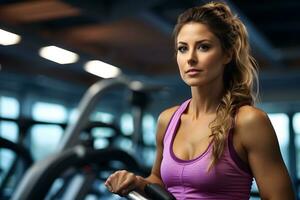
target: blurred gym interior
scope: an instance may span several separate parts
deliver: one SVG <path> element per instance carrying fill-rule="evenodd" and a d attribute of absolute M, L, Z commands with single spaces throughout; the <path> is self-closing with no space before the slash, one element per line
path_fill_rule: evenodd
<path fill-rule="evenodd" d="M 72 152 L 78 156 L 90 154 L 84 148 L 94 149 L 102 158 L 96 162 L 93 153 L 80 164 L 73 164 L 59 170 L 49 183 L 49 188 L 36 190 L 46 192 L 42 199 L 120 199 L 120 197 L 110 194 L 102 184 L 109 173 L 120 168 L 134 169 L 143 175 L 148 174 L 155 155 L 155 138 L 156 124 L 159 113 L 168 107 L 178 105 L 190 96 L 190 90 L 181 80 L 174 55 L 172 33 L 178 14 L 190 7 L 200 5 L 206 1 L 184 0 L 149 0 L 145 1 L 131 0 L 18 0 L 1 0 L 0 5 L 0 199 L 10 199 L 14 196 L 26 172 L 35 163 L 41 162 L 63 150 L 80 144 L 83 149 L 77 148 Z M 300 193 L 300 60 L 300 1 L 296 0 L 259 0 L 243 1 L 229 0 L 227 2 L 248 28 L 252 52 L 259 65 L 260 98 L 256 106 L 267 112 L 275 129 L 285 163 L 288 168 L 296 193 Z M 261 199 L 254 181 L 251 200 Z M 105 160 L 112 155 L 116 155 L 113 162 Z M 121 150 L 117 152 L 104 152 L 112 148 Z M 62 162 L 67 157 L 61 157 Z"/>

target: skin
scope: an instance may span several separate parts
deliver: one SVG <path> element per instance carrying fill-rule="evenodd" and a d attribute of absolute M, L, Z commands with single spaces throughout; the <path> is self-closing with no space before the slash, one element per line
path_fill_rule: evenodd
<path fill-rule="evenodd" d="M 216 116 L 216 110 L 221 99 L 224 86 L 222 77 L 227 63 L 232 59 L 232 53 L 229 51 L 224 51 L 219 40 L 209 29 L 206 25 L 199 23 L 188 23 L 183 26 L 178 35 L 177 40 L 177 61 L 181 77 L 185 83 L 191 87 L 192 99 L 187 110 L 181 117 L 181 122 L 173 144 L 173 151 L 178 158 L 185 160 L 189 160 L 194 158 L 201 154 L 209 146 L 211 132 L 208 125 Z M 260 193 L 261 199 L 271 200 L 282 199 L 290 200 L 295 199 L 290 178 L 280 153 L 279 146 L 275 132 L 266 113 L 258 109 L 251 106 L 243 106 L 237 111 L 233 139 L 233 145 L 240 158 L 249 165 L 256 180 Z M 142 193 L 144 188 L 147 183 L 157 183 L 163 186 L 160 174 L 160 167 L 162 159 L 163 145 L 163 139 L 169 120 L 178 107 L 172 107 L 162 112 L 159 117 L 156 137 L 157 149 L 156 158 L 150 176 L 146 178 L 142 178 L 124 170 L 116 172 L 109 177 L 105 184 L 110 191 L 120 195 L 124 195 L 134 189 Z M 201 137 L 196 134 L 197 130 L 201 130 Z M 189 72 L 192 68 L 193 72 Z"/>

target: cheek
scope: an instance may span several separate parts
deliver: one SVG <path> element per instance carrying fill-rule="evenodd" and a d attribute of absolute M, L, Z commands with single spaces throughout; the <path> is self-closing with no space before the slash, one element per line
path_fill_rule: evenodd
<path fill-rule="evenodd" d="M 182 75 L 184 64 L 184 62 L 182 58 L 183 57 L 177 56 L 177 63 L 180 73 L 181 77 Z"/>
<path fill-rule="evenodd" d="M 214 71 L 218 71 L 224 68 L 224 66 L 222 62 L 222 58 L 220 55 L 212 54 L 208 55 L 210 54 L 204 56 L 206 57 L 203 57 L 202 62 L 203 67 L 207 69 L 212 72 Z"/>

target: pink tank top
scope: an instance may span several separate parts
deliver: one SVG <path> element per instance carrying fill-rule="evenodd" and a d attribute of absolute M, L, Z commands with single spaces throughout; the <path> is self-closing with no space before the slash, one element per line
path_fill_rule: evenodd
<path fill-rule="evenodd" d="M 249 167 L 238 156 L 233 146 L 232 137 L 232 131 L 230 131 L 225 147 L 223 155 L 217 164 L 209 171 L 207 169 L 210 162 L 210 157 L 212 149 L 211 143 L 204 152 L 196 158 L 192 160 L 184 160 L 177 158 L 173 151 L 173 142 L 176 135 L 181 116 L 188 106 L 190 100 L 187 100 L 181 105 L 171 118 L 164 137 L 164 142 L 163 157 L 161 165 L 161 177 L 167 189 L 175 196 L 177 200 L 190 200 L 194 199 L 201 200 L 245 200 L 250 198 L 250 193 L 253 177 Z"/>

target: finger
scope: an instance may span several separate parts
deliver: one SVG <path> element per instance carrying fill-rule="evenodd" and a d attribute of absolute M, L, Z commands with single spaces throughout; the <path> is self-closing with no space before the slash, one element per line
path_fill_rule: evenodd
<path fill-rule="evenodd" d="M 125 180 L 119 188 L 119 191 L 122 192 L 125 190 L 128 190 L 129 186 L 131 185 L 132 181 L 128 180 L 126 180 L 126 182 Z"/>
<path fill-rule="evenodd" d="M 125 188 L 120 190 L 120 194 L 123 196 L 128 195 L 128 193 L 132 191 L 132 189 L 133 191 L 135 187 L 133 185 L 129 185 L 129 186 Z"/>
<path fill-rule="evenodd" d="M 124 195 L 131 191 L 131 190 L 135 189 L 136 186 L 135 181 L 136 181 L 135 179 L 135 175 L 131 174 L 129 174 L 120 186 L 119 191 Z"/>
<path fill-rule="evenodd" d="M 115 175 L 119 178 L 117 179 L 116 180 L 116 184 L 120 187 L 126 178 L 128 172 L 125 170 L 120 170 L 116 172 Z M 118 190 L 119 192 L 119 187 Z"/>
<path fill-rule="evenodd" d="M 121 171 L 116 171 L 113 175 L 113 180 L 114 180 L 113 184 L 113 188 L 116 193 L 120 193 L 122 188 L 120 187 L 122 186 L 124 181 L 126 180 L 128 172 L 124 170 L 119 170 Z"/>
<path fill-rule="evenodd" d="M 108 190 L 108 191 L 113 192 L 113 191 L 112 187 L 108 184 L 105 184 L 105 185 Z"/>
<path fill-rule="evenodd" d="M 109 185 L 107 184 L 111 185 L 112 183 L 112 179 L 110 175 L 106 180 L 105 183 L 105 185 Z"/>
<path fill-rule="evenodd" d="M 110 175 L 105 182 L 105 186 L 107 187 L 109 191 L 113 192 L 116 190 L 113 188 L 118 187 L 116 184 L 116 179 L 118 178 L 115 173 L 114 173 Z"/>
<path fill-rule="evenodd" d="M 124 170 L 119 170 L 112 174 L 109 178 L 110 184 L 111 182 L 112 189 L 114 193 L 120 194 L 120 187 L 126 178 L 126 175 L 128 172 Z"/>

